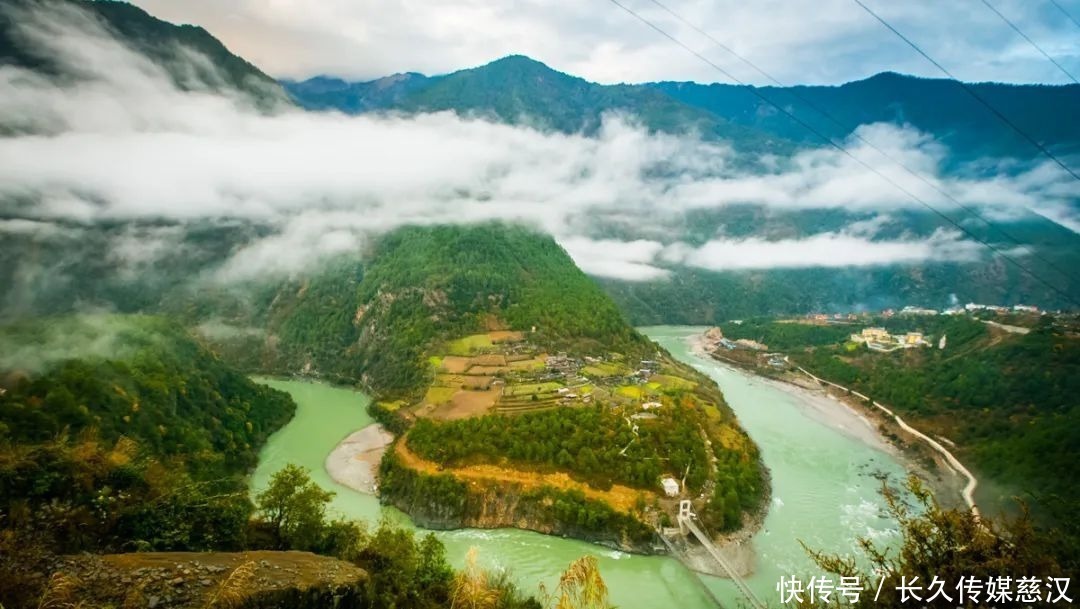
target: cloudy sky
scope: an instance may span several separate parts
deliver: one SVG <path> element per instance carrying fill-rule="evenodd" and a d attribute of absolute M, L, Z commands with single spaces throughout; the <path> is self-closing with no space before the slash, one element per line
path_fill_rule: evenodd
<path fill-rule="evenodd" d="M 607 0 L 556 1 L 546 0 L 132 0 L 150 12 L 170 21 L 203 25 L 235 51 L 276 77 L 304 78 L 322 73 L 363 80 L 406 71 L 436 74 L 479 65 L 508 54 L 526 54 L 563 71 L 603 83 L 663 80 L 719 81 L 723 76 Z M 942 74 L 850 0 L 661 0 L 668 8 L 785 83 L 837 84 L 888 70 L 937 77 Z M 979 0 L 866 0 L 867 5 L 920 45 L 959 78 L 971 81 L 1068 83 L 1064 75 Z M 1075 76 L 1080 73 L 1080 28 L 1050 0 L 987 0 Z M 649 0 L 620 0 L 745 81 L 763 84 L 763 78 Z M 1080 0 L 1055 0 L 1074 19 L 1080 19 Z"/>
<path fill-rule="evenodd" d="M 788 159 L 762 159 L 753 170 L 724 142 L 646 132 L 631 116 L 608 115 L 596 136 L 554 133 L 442 113 L 414 116 L 346 115 L 289 109 L 268 116 L 238 100 L 202 89 L 179 90 L 162 69 L 110 37 L 98 23 L 76 10 L 20 16 L 23 36 L 78 77 L 58 80 L 12 66 L 0 67 L 0 130 L 13 134 L 0 139 L 0 233 L 44 233 L 101 220 L 166 219 L 178 222 L 240 218 L 278 229 L 236 253 L 220 267 L 220 277 L 229 280 L 271 272 L 297 273 L 326 257 L 358 249 L 371 236 L 405 224 L 503 220 L 525 223 L 553 235 L 588 273 L 630 280 L 661 279 L 672 264 L 716 270 L 909 264 L 935 260 L 971 261 L 987 256 L 981 247 L 950 226 L 929 234 L 882 234 L 882 222 L 858 221 L 829 231 L 795 237 L 732 236 L 723 229 L 693 245 L 679 227 L 688 214 L 750 204 L 779 214 L 795 210 L 847 210 L 881 218 L 919 206 L 882 180 L 879 172 L 931 204 L 950 209 L 943 193 L 1001 219 L 1034 210 L 1080 233 L 1080 221 L 1073 207 L 1075 183 L 1047 162 L 1003 175 L 945 174 L 949 151 L 926 135 L 908 128 L 881 124 L 864 125 L 846 145 L 851 157 L 831 148 L 805 149 Z M 136 234 L 116 245 L 116 258 L 169 256 L 179 232 Z M 628 218 L 640 232 L 619 241 L 590 231 L 595 224 L 618 224 Z M 878 150 L 919 172 L 925 181 L 909 176 Z"/>

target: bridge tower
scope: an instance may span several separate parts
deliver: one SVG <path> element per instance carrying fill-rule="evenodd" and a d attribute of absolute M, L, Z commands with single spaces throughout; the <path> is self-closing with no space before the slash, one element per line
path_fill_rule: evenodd
<path fill-rule="evenodd" d="M 680 501 L 679 508 L 678 520 L 680 532 L 685 537 L 689 532 L 686 522 L 691 518 L 695 517 L 695 515 L 692 511 L 692 505 L 690 500 L 684 500 L 686 499 Z"/>

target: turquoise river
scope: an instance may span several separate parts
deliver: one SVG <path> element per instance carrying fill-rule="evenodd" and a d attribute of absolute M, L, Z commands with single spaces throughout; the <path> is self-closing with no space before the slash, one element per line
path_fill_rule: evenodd
<path fill-rule="evenodd" d="M 772 498 L 764 524 L 751 541 L 757 554 L 756 571 L 746 580 L 758 596 L 771 604 L 779 604 L 775 585 L 781 575 L 809 576 L 817 573 L 798 541 L 829 552 L 854 553 L 856 536 L 891 536 L 890 522 L 881 518 L 882 503 L 874 473 L 903 476 L 903 466 L 888 453 L 824 423 L 804 403 L 798 394 L 692 353 L 688 340 L 704 329 L 680 327 L 651 327 L 642 330 L 678 358 L 716 380 L 744 428 L 760 447 L 764 462 L 771 472 Z M 451 561 L 460 566 L 469 547 L 476 547 L 485 566 L 508 569 L 526 592 L 534 592 L 541 581 L 551 589 L 560 572 L 575 558 L 588 554 L 596 556 L 614 603 L 624 609 L 716 607 L 715 597 L 728 607 L 738 606 L 739 597 L 734 585 L 724 579 L 694 574 L 673 558 L 630 555 L 587 543 L 510 529 L 486 530 L 467 529 L 436 534 L 445 544 Z M 338 514 L 374 523 L 384 516 L 409 524 L 405 515 L 379 505 L 377 499 L 334 483 L 324 470 L 324 459 L 344 436 L 372 423 L 364 409 L 369 399 L 364 394 L 317 383 L 261 379 L 264 383 L 291 393 L 299 407 L 294 420 L 273 436 L 263 450 L 251 483 L 254 489 L 264 488 L 271 474 L 290 462 L 308 467 L 319 484 L 337 493 L 332 506 Z"/>

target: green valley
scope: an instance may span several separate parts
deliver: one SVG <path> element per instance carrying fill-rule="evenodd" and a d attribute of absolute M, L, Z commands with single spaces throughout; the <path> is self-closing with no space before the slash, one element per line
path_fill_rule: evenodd
<path fill-rule="evenodd" d="M 918 428 L 944 440 L 981 479 L 977 498 L 984 511 L 996 513 L 1016 510 L 1015 497 L 1025 502 L 1042 523 L 1060 530 L 1052 539 L 1058 556 L 1072 561 L 1079 541 L 1071 509 L 1078 500 L 1073 451 L 1080 413 L 1075 406 L 1080 355 L 1076 317 L 1023 314 L 1011 318 L 984 313 L 978 315 L 898 316 L 887 318 L 860 316 L 836 321 L 755 319 L 720 325 L 726 338 L 757 340 L 814 374 L 889 406 Z M 848 339 L 868 326 L 896 336 L 915 331 L 926 338 L 929 346 L 882 353 Z M 802 382 L 805 377 L 787 365 L 768 365 L 777 358 L 741 349 L 719 349 L 716 356 L 753 366 L 758 372 Z M 929 459 L 928 454 L 913 442 L 920 459 Z M 1000 318 L 1009 329 L 988 324 Z M 865 406 L 860 399 L 851 398 L 852 403 Z M 886 424 L 889 434 L 898 433 Z"/>
<path fill-rule="evenodd" d="M 652 527 L 672 521 L 679 497 L 693 499 L 704 519 L 721 530 L 738 529 L 760 510 L 768 485 L 753 444 L 742 431 L 714 385 L 636 333 L 601 292 L 552 240 L 524 229 L 498 225 L 466 227 L 404 228 L 381 239 L 358 290 L 361 304 L 356 317 L 360 347 L 382 355 L 367 361 L 392 363 L 394 384 L 384 382 L 382 368 L 369 368 L 365 377 L 383 398 L 372 406 L 379 419 L 404 435 L 384 459 L 380 491 L 384 499 L 431 526 L 519 526 L 588 538 L 639 551 L 651 551 Z M 683 479 L 671 497 L 663 495 L 660 483 L 662 478 Z M 614 485 L 622 485 L 621 494 L 605 495 Z M 559 509 L 560 501 L 579 506 L 573 510 Z M 580 518 L 577 510 L 599 515 Z"/>
<path fill-rule="evenodd" d="M 183 2 L 178 0 L 7 0 L 0 3 L 0 609 L 586 609 L 742 606 L 854 607 L 844 594 L 817 600 L 826 574 L 878 583 L 882 606 L 901 607 L 909 596 L 882 583 L 948 577 L 947 586 L 1016 581 L 1017 595 L 994 606 L 1057 606 L 1047 596 L 1080 566 L 1080 486 L 1075 465 L 1080 434 L 1080 190 L 1080 86 L 1067 70 L 1078 58 L 1068 6 L 987 5 L 996 30 L 944 3 L 860 15 L 857 6 L 695 6 L 711 22 L 700 29 L 661 4 L 583 3 L 552 9 L 498 0 L 458 3 Z M 990 76 L 1003 82 L 971 83 L 898 74 L 908 60 L 878 38 L 903 30 L 966 78 Z M 815 83 L 793 87 L 682 81 L 728 67 L 722 38 L 775 73 Z M 1017 51 L 1015 33 L 1042 54 Z"/>

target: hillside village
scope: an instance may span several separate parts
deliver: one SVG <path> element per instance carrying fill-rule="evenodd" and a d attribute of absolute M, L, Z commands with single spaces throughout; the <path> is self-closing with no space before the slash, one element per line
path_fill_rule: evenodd
<path fill-rule="evenodd" d="M 548 353 L 532 341 L 532 332 L 494 331 L 448 341 L 428 360 L 432 378 L 422 398 L 414 402 L 379 403 L 411 423 L 394 448 L 398 464 L 414 472 L 452 476 L 470 484 L 471 493 L 511 485 L 523 489 L 550 489 L 581 493 L 585 499 L 598 500 L 656 531 L 670 526 L 683 501 L 715 529 L 732 530 L 742 525 L 742 512 L 754 509 L 761 491 L 759 474 L 748 439 L 737 427 L 719 392 L 660 350 L 650 360 L 617 353 Z M 647 545 L 626 545 L 627 539 L 617 539 L 618 546 L 648 551 Z M 402 494 L 387 488 L 393 498 Z"/>
<path fill-rule="evenodd" d="M 965 318 L 986 324 L 997 331 L 1020 335 L 1027 334 L 1038 324 L 1050 324 L 1067 336 L 1080 337 L 1080 317 L 1071 313 L 1044 311 L 1035 306 L 1019 304 L 1010 307 L 975 303 L 968 303 L 940 310 L 912 305 L 875 312 L 811 313 L 800 317 L 772 320 L 777 324 L 794 330 L 800 327 L 805 329 L 790 335 L 813 333 L 812 328 L 820 328 L 817 344 L 841 344 L 847 354 L 862 349 L 872 353 L 884 354 L 906 350 L 930 349 L 945 350 L 949 348 L 949 338 L 942 323 L 948 319 Z M 720 327 L 711 328 L 703 334 L 702 347 L 716 358 L 742 365 L 781 372 L 792 368 L 786 353 L 793 345 L 790 339 L 778 346 L 760 330 L 761 319 L 748 320 L 732 320 L 724 324 L 728 334 Z M 816 341 L 812 340 L 801 347 L 811 347 Z"/>
<path fill-rule="evenodd" d="M 565 407 L 604 404 L 626 416 L 627 424 L 636 438 L 640 422 L 659 418 L 657 411 L 670 401 L 662 396 L 666 389 L 693 389 L 697 383 L 669 374 L 662 374 L 659 352 L 656 359 L 631 362 L 620 354 L 575 357 L 561 351 L 553 355 L 540 352 L 521 332 L 498 331 L 464 337 L 449 344 L 447 354 L 429 359 L 435 370 L 434 381 L 421 402 L 411 409 L 415 417 L 449 420 L 488 414 L 519 415 Z M 667 498 L 683 496 L 685 483 L 671 474 L 661 478 L 658 484 Z"/>
<path fill-rule="evenodd" d="M 460 338 L 447 344 L 444 353 L 429 358 L 433 378 L 422 400 L 408 407 L 407 412 L 410 417 L 451 420 L 493 413 L 513 415 L 548 410 L 552 408 L 600 403 L 618 407 L 639 408 L 643 411 L 632 416 L 639 419 L 652 418 L 648 411 L 659 406 L 666 389 L 693 389 L 698 383 L 673 375 L 672 364 L 658 353 L 656 358 L 631 361 L 623 355 L 614 353 L 578 356 L 560 352 L 550 355 L 528 341 L 524 332 L 497 331 Z"/>

